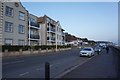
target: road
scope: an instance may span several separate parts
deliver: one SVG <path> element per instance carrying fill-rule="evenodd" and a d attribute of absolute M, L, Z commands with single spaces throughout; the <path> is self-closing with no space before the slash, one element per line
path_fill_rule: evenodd
<path fill-rule="evenodd" d="M 106 53 L 106 52 L 104 49 L 101 55 L 100 53 L 100 55 L 93 58 L 87 62 L 80 66 L 70 72 L 63 76 L 61 77 L 64 78 L 110 78 L 106 80 L 108 80 L 112 78 L 118 78 L 118 60 L 117 53 L 118 55 L 117 51 L 116 51 L 111 48 L 110 49 L 109 53 Z"/>
<path fill-rule="evenodd" d="M 86 57 L 79 57 L 78 52 L 79 54 L 79 49 L 73 49 L 71 50 L 64 51 L 58 52 L 53 52 L 54 54 L 49 53 L 51 54 L 46 53 L 46 55 L 36 55 L 20 57 L 19 58 L 17 57 L 15 58 L 3 59 L 2 63 L 3 73 L 3 78 L 44 78 L 45 71 L 44 68 L 45 62 L 49 62 L 50 64 L 50 74 L 51 72 L 50 77 L 53 78 L 58 78 L 62 73 L 63 75 L 63 73 L 68 71 L 69 72 L 72 68 L 82 65 L 82 64 L 92 60 L 95 59 L 97 60 L 97 56 L 100 56 L 96 54 L 96 55 L 90 58 Z M 117 74 L 114 70 L 113 73 L 114 75 L 110 77 L 116 77 Z M 104 55 L 105 51 L 104 50 L 100 53 Z M 110 66 L 114 68 L 116 67 Z M 115 55 L 111 55 L 113 56 Z M 110 57 L 112 58 L 114 57 Z M 93 65 L 95 65 L 94 63 Z"/>
<path fill-rule="evenodd" d="M 44 78 L 44 68 L 45 62 L 49 62 L 50 64 L 51 76 L 50 74 L 51 78 L 55 77 L 64 71 L 68 69 L 69 69 L 69 67 L 73 66 L 79 63 L 81 63 L 87 59 L 88 58 L 79 58 L 78 53 L 79 53 L 79 49 L 74 49 L 66 51 L 58 52 L 55 54 L 38 55 L 30 56 L 26 57 L 28 56 L 17 58 L 7 59 L 3 59 L 2 63 L 4 64 L 2 64 L 3 70 L 2 68 L 3 72 L 3 78 Z"/>

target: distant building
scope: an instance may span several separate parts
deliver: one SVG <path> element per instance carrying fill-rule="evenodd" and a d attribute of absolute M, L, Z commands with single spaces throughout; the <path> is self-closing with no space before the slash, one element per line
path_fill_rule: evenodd
<path fill-rule="evenodd" d="M 108 45 L 112 45 L 112 42 L 106 41 L 96 41 L 97 44 L 101 46 Z"/>
<path fill-rule="evenodd" d="M 82 42 L 81 38 L 75 36 L 68 33 L 65 33 L 65 45 L 71 45 L 76 46 L 80 46 Z"/>
<path fill-rule="evenodd" d="M 79 39 L 79 40 L 81 39 L 77 37 L 68 33 L 65 33 L 65 41 L 67 42 L 71 42 Z"/>

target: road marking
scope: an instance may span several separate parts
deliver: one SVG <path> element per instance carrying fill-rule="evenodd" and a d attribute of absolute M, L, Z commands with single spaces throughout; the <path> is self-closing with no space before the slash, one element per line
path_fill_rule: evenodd
<path fill-rule="evenodd" d="M 24 72 L 26 73 L 19 74 L 19 76 L 23 76 L 27 74 L 29 74 L 29 72 Z"/>
<path fill-rule="evenodd" d="M 22 61 L 17 61 L 5 63 L 2 63 L 2 65 L 6 65 L 11 64 L 24 62 L 24 60 L 20 60 Z"/>

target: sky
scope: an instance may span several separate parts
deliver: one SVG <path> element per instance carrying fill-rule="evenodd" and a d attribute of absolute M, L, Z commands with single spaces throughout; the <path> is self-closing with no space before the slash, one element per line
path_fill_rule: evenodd
<path fill-rule="evenodd" d="M 22 2 L 23 5 L 30 13 L 35 15 L 39 17 L 42 16 L 46 15 L 57 21 L 60 21 L 60 23 L 63 29 L 65 29 L 65 32 L 67 32 L 74 35 L 78 37 L 84 38 L 88 38 L 90 40 L 101 41 L 111 41 L 115 43 L 118 43 L 118 3 L 116 2 Z"/>

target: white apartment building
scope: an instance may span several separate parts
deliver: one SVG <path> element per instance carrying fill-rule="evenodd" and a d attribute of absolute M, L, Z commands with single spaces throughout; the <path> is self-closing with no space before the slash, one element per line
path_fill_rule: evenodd
<path fill-rule="evenodd" d="M 0 2 L 0 45 L 27 45 L 27 40 L 28 42 L 27 38 L 28 28 L 27 30 L 28 26 L 28 11 L 24 8 L 20 2 Z"/>
<path fill-rule="evenodd" d="M 59 45 L 63 45 L 65 41 L 65 35 L 63 31 L 65 30 L 63 29 L 62 28 L 59 21 L 57 21 L 56 24 L 56 41 L 57 43 L 55 44 Z"/>
<path fill-rule="evenodd" d="M 38 19 L 38 17 L 34 15 L 30 14 L 29 15 L 29 20 L 28 33 L 28 45 L 41 45 L 41 33 L 40 26 L 37 21 Z"/>
<path fill-rule="evenodd" d="M 0 45 L 57 45 L 63 45 L 65 42 L 64 28 L 63 30 L 62 28 L 59 21 L 56 21 L 49 17 L 45 15 L 42 17 L 38 17 L 32 14 L 29 14 L 29 13 L 23 6 L 20 2 L 0 2 Z"/>
<path fill-rule="evenodd" d="M 63 32 L 64 31 L 61 26 L 58 20 L 56 23 L 56 21 L 45 15 L 43 17 L 39 17 L 38 20 L 38 22 L 41 26 L 41 44 L 44 45 L 57 45 L 55 44 L 59 45 L 63 45 L 64 39 L 63 41 L 64 37 Z"/>

